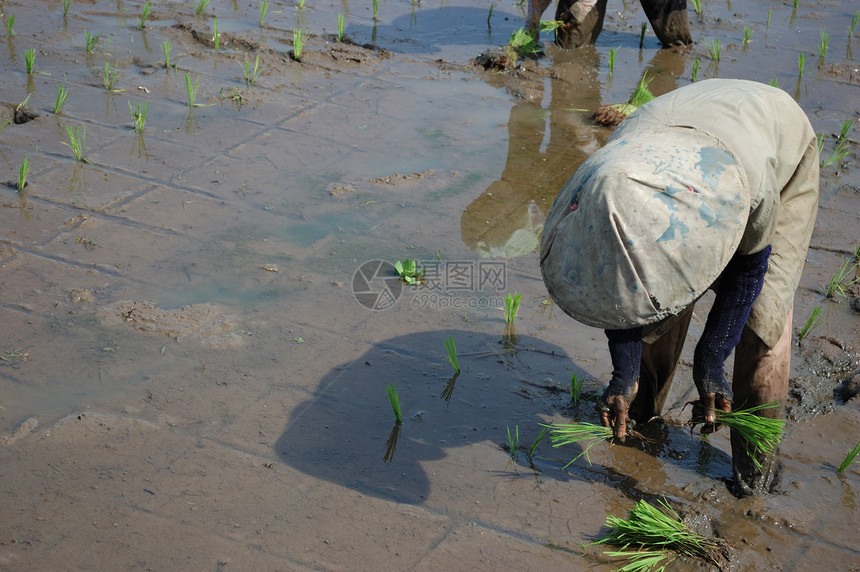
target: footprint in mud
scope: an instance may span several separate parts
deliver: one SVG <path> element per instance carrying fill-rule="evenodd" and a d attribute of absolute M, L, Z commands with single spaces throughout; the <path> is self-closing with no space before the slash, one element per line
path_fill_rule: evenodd
<path fill-rule="evenodd" d="M 97 310 L 97 316 L 104 325 L 111 327 L 117 327 L 127 324 L 142 332 L 162 334 L 182 340 L 188 339 L 208 347 L 229 349 L 244 346 L 244 339 L 239 331 L 236 317 L 225 314 L 216 304 L 206 303 L 188 305 L 175 309 L 162 309 L 152 302 L 119 301 L 107 306 L 101 307 Z"/>

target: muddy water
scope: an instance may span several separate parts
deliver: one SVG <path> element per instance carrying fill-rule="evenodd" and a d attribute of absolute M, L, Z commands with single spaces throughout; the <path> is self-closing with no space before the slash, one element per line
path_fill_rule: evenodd
<path fill-rule="evenodd" d="M 850 39 L 851 2 L 826 2 L 793 10 L 789 4 L 707 4 L 701 17 L 690 12 L 697 44 L 689 50 L 661 50 L 650 31 L 639 49 L 639 4 L 615 2 L 597 46 L 564 53 L 547 44 L 545 57 L 509 73 L 487 73 L 471 64 L 477 53 L 502 44 L 523 20 L 519 7 L 495 6 L 488 29 L 486 5 L 381 3 L 375 24 L 371 4 L 272 4 L 261 29 L 257 4 L 215 1 L 198 17 L 193 3 L 159 2 L 140 31 L 138 2 L 75 2 L 64 19 L 60 2 L 6 2 L 0 8 L 4 22 L 14 13 L 14 36 L 0 39 L 2 123 L 25 99 L 34 119 L 0 130 L 0 199 L 0 479 L 0 569 L 361 569 L 442 568 L 611 569 L 601 550 L 580 548 L 601 533 L 606 513 L 623 515 L 636 499 L 667 497 L 683 512 L 702 516 L 733 545 L 736 569 L 849 568 L 860 561 L 856 545 L 858 464 L 838 477 L 834 468 L 860 437 L 856 379 L 858 335 L 856 286 L 843 297 L 824 299 L 824 286 L 860 243 L 860 180 L 855 143 L 844 159 L 822 170 L 822 202 L 794 316 L 798 329 L 817 305 L 825 319 L 795 351 L 790 420 L 782 448 L 783 476 L 776 495 L 738 501 L 725 488 L 731 467 L 726 434 L 704 442 L 682 425 L 691 391 L 689 361 L 684 361 L 665 421 L 648 428 L 648 441 L 602 446 L 563 470 L 579 450 L 539 445 L 531 463 L 525 453 L 546 420 L 597 420 L 591 404 L 572 404 L 566 391 L 572 373 L 586 377 L 585 395 L 601 391 L 611 371 L 602 333 L 578 325 L 547 304 L 534 250 L 544 214 L 563 180 L 609 136 L 587 119 L 599 104 L 624 101 L 646 70 L 657 94 L 689 83 L 698 58 L 698 76 L 777 80 L 807 111 L 828 155 L 844 120 L 855 119 L 850 137 L 858 138 L 858 29 Z M 365 261 L 417 258 L 429 269 L 426 287 L 402 289 L 377 277 L 368 285 L 354 279 Z M 505 335 L 499 298 L 514 290 L 524 294 L 514 336 Z M 370 311 L 352 292 L 365 287 L 397 297 L 390 307 Z M 74 161 L 65 126 L 86 128 L 86 164 Z M 143 134 L 134 134 L 128 103 L 150 103 Z M 397 385 L 405 422 L 396 426 L 384 386 Z M 290 58 L 296 26 L 310 33 L 300 63 Z M 265 70 L 251 87 L 243 80 L 243 64 L 258 57 Z M 454 378 L 442 343 L 455 338 L 462 372 Z M 333 42 L 338 12 L 344 13 L 349 44 Z M 26 155 L 31 165 L 26 188 L 17 193 L 18 169 Z M 187 103 L 185 74 L 199 84 L 195 108 Z M 103 87 L 105 62 L 118 71 L 113 93 Z M 59 115 L 51 113 L 59 84 L 70 90 Z M 521 434 L 518 455 L 505 443 L 508 429 Z M 831 35 L 826 56 L 817 57 L 821 28 Z M 84 50 L 84 31 L 100 36 L 92 54 Z M 162 44 L 168 40 L 175 68 L 164 69 Z M 25 73 L 24 53 L 35 48 L 34 74 Z M 714 38 L 722 44 L 719 64 L 707 57 Z M 703 307 L 690 330 L 695 339 L 706 315 Z M 614 72 L 608 70 L 609 49 L 618 49 Z M 798 53 L 806 54 L 805 73 L 798 79 Z M 214 47 L 213 15 L 218 17 L 219 47 Z"/>

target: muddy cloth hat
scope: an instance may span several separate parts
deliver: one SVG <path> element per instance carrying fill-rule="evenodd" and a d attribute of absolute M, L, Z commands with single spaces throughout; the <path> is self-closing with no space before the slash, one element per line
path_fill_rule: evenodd
<path fill-rule="evenodd" d="M 691 128 L 669 127 L 625 133 L 591 156 L 565 184 L 553 204 L 543 230 L 540 263 L 546 287 L 558 306 L 581 323 L 606 329 L 626 329 L 653 324 L 684 310 L 710 287 L 730 261 L 742 237 L 749 213 L 750 199 L 747 179 L 737 159 L 714 137 Z"/>

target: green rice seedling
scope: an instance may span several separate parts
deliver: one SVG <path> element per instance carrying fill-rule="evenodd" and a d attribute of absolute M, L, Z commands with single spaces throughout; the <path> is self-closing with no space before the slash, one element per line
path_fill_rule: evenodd
<path fill-rule="evenodd" d="M 860 452 L 860 440 L 849 452 L 838 468 L 836 473 L 842 474 L 852 463 L 857 462 L 856 458 Z"/>
<path fill-rule="evenodd" d="M 524 30 L 524 28 L 520 28 L 513 32 L 506 47 L 506 51 L 508 55 L 513 61 L 520 57 L 539 53 L 541 48 L 539 42 L 529 33 Z"/>
<path fill-rule="evenodd" d="M 406 259 L 403 261 L 397 261 L 395 264 L 395 271 L 400 277 L 401 281 L 408 285 L 420 285 L 424 279 L 426 272 L 426 268 L 417 269 L 417 261 L 411 259 Z"/>
<path fill-rule="evenodd" d="M 820 326 L 824 319 L 820 316 L 821 310 L 821 306 L 815 306 L 802 329 L 798 333 L 798 342 L 802 341 L 810 334 L 812 330 Z"/>
<path fill-rule="evenodd" d="M 69 137 L 69 143 L 61 142 L 73 150 L 72 151 L 77 161 L 83 163 L 88 161 L 84 158 L 85 153 L 85 141 L 86 129 L 79 126 L 74 131 L 71 126 L 66 126 L 67 133 Z"/>
<path fill-rule="evenodd" d="M 103 85 L 108 92 L 117 93 L 124 91 L 124 89 L 115 87 L 114 86 L 117 76 L 118 70 L 115 66 L 112 71 L 109 62 L 105 62 L 105 66 L 103 74 Z"/>
<path fill-rule="evenodd" d="M 298 1 L 297 5 L 299 9 L 303 9 L 305 0 L 298 0 Z"/>
<path fill-rule="evenodd" d="M 539 444 L 543 439 L 549 430 L 548 426 L 544 426 L 538 436 L 532 444 L 529 449 L 527 456 L 531 460 Z"/>
<path fill-rule="evenodd" d="M 613 75 L 616 59 L 617 49 L 609 49 L 608 64 L 609 76 Z"/>
<path fill-rule="evenodd" d="M 196 98 L 197 90 L 199 86 L 199 77 L 195 79 L 193 84 L 191 80 L 190 74 L 186 72 L 185 75 L 188 104 L 192 108 L 201 105 L 196 103 Z"/>
<path fill-rule="evenodd" d="M 853 125 L 853 120 L 847 119 L 842 125 L 838 139 L 841 140 L 846 140 L 847 135 Z"/>
<path fill-rule="evenodd" d="M 149 102 L 147 101 L 142 104 L 138 103 L 133 106 L 129 100 L 128 105 L 135 132 L 142 133 L 145 125 Z"/>
<path fill-rule="evenodd" d="M 553 447 L 558 447 L 574 443 L 584 445 L 583 451 L 564 466 L 564 469 L 584 455 L 590 465 L 589 450 L 600 442 L 613 438 L 613 432 L 611 428 L 584 422 L 580 423 L 561 424 L 553 423 L 543 426 L 548 428 Z"/>
<path fill-rule="evenodd" d="M 748 44 L 751 40 L 751 35 L 752 31 L 750 27 L 745 25 L 743 30 L 744 36 L 743 42 L 744 44 Z"/>
<path fill-rule="evenodd" d="M 26 72 L 29 76 L 33 73 L 35 56 L 35 50 L 36 49 L 32 48 L 25 51 L 25 66 Z"/>
<path fill-rule="evenodd" d="M 1 131 L 6 127 L 11 124 L 11 121 L 9 119 L 5 119 L 1 125 L 0 123 L 0 131 Z"/>
<path fill-rule="evenodd" d="M 85 31 L 85 47 L 86 53 L 93 53 L 95 46 L 98 41 L 99 37 L 100 36 L 92 34 L 88 31 Z"/>
<path fill-rule="evenodd" d="M 718 38 L 714 38 L 711 43 L 709 49 L 709 55 L 711 60 L 715 62 L 719 62 L 721 53 L 720 43 Z"/>
<path fill-rule="evenodd" d="M 5 25 L 7 32 L 7 37 L 11 37 L 16 35 L 13 29 L 15 20 L 15 16 L 13 13 L 9 13 L 6 18 Z"/>
<path fill-rule="evenodd" d="M 674 558 L 671 553 L 666 551 L 639 550 L 637 551 L 605 551 L 603 555 L 613 558 L 623 558 L 628 561 L 624 566 L 618 569 L 618 572 L 663 572 L 668 564 L 672 562 Z"/>
<path fill-rule="evenodd" d="M 702 11 L 701 0 L 692 0 L 692 2 L 694 6 L 696 14 L 701 15 Z"/>
<path fill-rule="evenodd" d="M 387 385 L 386 389 L 392 407 L 395 415 L 396 421 L 398 424 L 402 423 L 402 414 L 396 387 L 396 385 Z"/>
<path fill-rule="evenodd" d="M 489 7 L 487 19 L 487 24 L 489 29 L 491 26 L 491 20 L 495 6 L 495 2 L 491 1 Z"/>
<path fill-rule="evenodd" d="M 250 62 L 245 60 L 244 65 L 244 78 L 247 85 L 253 85 L 262 73 L 264 68 L 260 63 L 259 55 L 256 55 L 255 64 L 252 71 L 250 67 Z"/>
<path fill-rule="evenodd" d="M 376 21 L 378 20 L 378 8 L 379 0 L 372 0 L 372 8 L 373 20 Z"/>
<path fill-rule="evenodd" d="M 779 86 L 779 82 L 777 78 L 770 78 L 772 79 L 768 80 L 768 85 L 772 87 L 778 88 Z"/>
<path fill-rule="evenodd" d="M 449 336 L 449 338 L 444 342 L 448 359 L 453 368 L 455 373 L 458 374 L 460 373 L 460 368 L 459 366 L 457 352 L 453 336 Z"/>
<path fill-rule="evenodd" d="M 59 114 L 62 108 L 65 104 L 69 93 L 67 89 L 63 86 L 59 84 L 57 95 L 53 109 L 54 115 Z"/>
<path fill-rule="evenodd" d="M 582 387 L 586 378 L 580 377 L 575 373 L 571 373 L 570 390 L 571 400 L 574 404 L 578 404 L 580 401 Z"/>
<path fill-rule="evenodd" d="M 853 35 L 856 27 L 859 22 L 860 24 L 860 11 L 853 13 L 849 29 L 849 36 L 848 34 L 849 43 Z"/>
<path fill-rule="evenodd" d="M 700 69 L 700 59 L 696 57 L 693 61 L 692 66 L 692 82 L 694 83 L 697 81 L 699 69 Z"/>
<path fill-rule="evenodd" d="M 848 290 L 851 286 L 860 282 L 860 278 L 856 277 L 858 264 L 854 263 L 852 266 L 852 261 L 848 260 L 842 266 L 831 278 L 828 283 L 825 294 L 825 298 L 834 298 L 837 294 L 847 298 L 848 296 Z"/>
<path fill-rule="evenodd" d="M 639 47 L 640 49 L 644 48 L 644 41 L 646 30 L 646 23 L 642 21 L 640 29 Z"/>
<path fill-rule="evenodd" d="M 220 35 L 218 31 L 218 24 L 217 17 L 213 17 L 213 40 L 216 51 L 220 49 Z"/>
<path fill-rule="evenodd" d="M 553 32 L 560 28 L 564 26 L 564 22 L 560 20 L 540 20 L 540 31 Z"/>
<path fill-rule="evenodd" d="M 509 294 L 505 294 L 505 305 L 504 312 L 505 322 L 509 324 L 512 323 L 516 315 L 517 315 L 522 295 L 516 292 L 513 295 Z"/>
<path fill-rule="evenodd" d="M 629 512 L 627 519 L 607 514 L 606 525 L 611 532 L 604 538 L 591 543 L 590 545 L 611 544 L 625 548 L 639 548 L 652 553 L 663 551 L 669 551 L 701 559 L 719 567 L 721 554 L 725 549 L 725 543 L 717 539 L 707 538 L 690 528 L 664 498 L 659 501 L 660 509 L 640 499 Z M 643 570 L 647 568 L 632 568 L 636 570 Z"/>
<path fill-rule="evenodd" d="M 198 0 L 198 2 L 195 11 L 196 15 L 201 15 L 209 5 L 209 0 Z"/>
<path fill-rule="evenodd" d="M 755 465 L 760 469 L 761 465 L 757 458 L 758 454 L 772 454 L 776 446 L 782 440 L 782 433 L 785 423 L 782 419 L 775 419 L 758 416 L 756 412 L 767 409 L 780 408 L 779 403 L 775 401 L 745 409 L 728 412 L 716 410 L 716 423 L 724 425 L 735 431 L 743 437 L 747 444 L 747 450 Z"/>
<path fill-rule="evenodd" d="M 769 30 L 769 26 L 771 21 L 771 9 L 769 9 L 767 14 L 766 25 L 766 30 Z"/>
<path fill-rule="evenodd" d="M 169 41 L 164 41 L 162 44 L 163 53 L 164 57 L 165 68 L 169 70 L 171 63 L 171 57 L 172 43 Z"/>
<path fill-rule="evenodd" d="M 797 10 L 799 4 L 799 0 L 793 0 L 793 10 Z"/>
<path fill-rule="evenodd" d="M 821 163 L 821 167 L 827 167 L 839 161 L 847 155 L 849 150 L 845 139 L 839 139 L 830 154 Z"/>
<path fill-rule="evenodd" d="M 264 22 L 268 9 L 268 0 L 261 0 L 259 4 L 259 18 L 258 22 L 260 27 L 264 27 Z"/>
<path fill-rule="evenodd" d="M 300 28 L 294 28 L 293 31 L 293 59 L 297 61 L 301 61 L 301 54 L 303 49 L 303 45 L 304 41 L 302 29 Z"/>
<path fill-rule="evenodd" d="M 515 425 L 515 432 L 512 434 L 510 427 L 506 427 L 507 431 L 507 442 L 510 456 L 513 461 L 517 462 L 519 458 L 519 436 L 518 425 Z"/>
<path fill-rule="evenodd" d="M 20 103 L 16 106 L 16 111 L 26 108 L 28 101 L 32 94 L 33 93 L 28 93 L 27 97 Z"/>
<path fill-rule="evenodd" d="M 138 30 L 142 30 L 150 14 L 151 14 L 152 6 L 151 2 L 146 1 L 144 5 L 142 13 L 140 17 L 139 23 L 137 27 Z"/>
<path fill-rule="evenodd" d="M 341 12 L 337 16 L 337 41 L 342 43 L 344 36 L 344 16 Z"/>
<path fill-rule="evenodd" d="M 63 15 L 64 19 L 67 15 L 69 10 L 72 3 L 72 0 L 62 0 Z"/>
<path fill-rule="evenodd" d="M 24 159 L 19 167 L 18 180 L 18 184 L 17 188 L 19 193 L 23 191 L 27 183 L 27 177 L 30 166 L 28 155 L 25 155 Z"/>
<path fill-rule="evenodd" d="M 799 52 L 798 57 L 798 73 L 799 71 L 798 79 L 802 78 L 805 68 L 806 54 L 803 52 Z"/>
<path fill-rule="evenodd" d="M 820 29 L 820 39 L 818 49 L 818 55 L 821 60 L 825 58 L 829 45 L 830 38 L 829 34 L 825 32 L 823 26 Z"/>
<path fill-rule="evenodd" d="M 817 134 L 816 136 L 818 152 L 819 156 L 822 153 L 824 144 L 824 134 Z"/>

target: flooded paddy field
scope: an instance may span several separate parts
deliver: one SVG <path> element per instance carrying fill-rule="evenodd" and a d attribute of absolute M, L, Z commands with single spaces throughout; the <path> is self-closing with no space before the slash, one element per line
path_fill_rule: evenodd
<path fill-rule="evenodd" d="M 197 14 L 198 2 L 156 1 L 144 20 L 144 2 L 93 0 L 71 2 L 18 0 L 0 3 L 0 274 L 0 570 L 584 569 L 615 570 L 603 547 L 582 547 L 605 533 L 606 514 L 624 516 L 637 500 L 668 499 L 681 513 L 696 516 L 732 546 L 732 569 L 856 569 L 860 463 L 837 475 L 836 467 L 860 438 L 858 286 L 826 298 L 829 280 L 845 266 L 850 283 L 860 239 L 860 25 L 850 34 L 855 2 L 710 2 L 689 13 L 695 45 L 662 50 L 649 27 L 640 48 L 641 7 L 635 2 L 612 1 L 596 46 L 562 51 L 544 36 L 545 55 L 500 73 L 474 64 L 478 55 L 503 45 L 524 21 L 524 9 L 511 3 L 399 1 L 361 2 L 270 2 L 262 19 L 258 1 L 213 0 Z M 589 119 L 600 104 L 624 102 L 646 72 L 656 95 L 711 76 L 776 82 L 802 106 L 822 140 L 822 162 L 833 154 L 847 120 L 846 154 L 822 167 L 818 220 L 795 304 L 795 331 L 820 307 L 820 324 L 795 345 L 787 427 L 780 451 L 783 472 L 775 494 L 738 500 L 725 487 L 732 470 L 726 430 L 705 441 L 688 427 L 692 352 L 709 304 L 699 304 L 665 418 L 648 429 L 648 440 L 601 445 L 563 469 L 582 449 L 539 443 L 530 460 L 525 453 L 548 421 L 598 421 L 592 401 L 571 402 L 570 375 L 585 378 L 584 397 L 601 392 L 612 372 L 603 332 L 576 323 L 548 302 L 535 253 L 544 216 L 563 182 L 611 133 Z M 424 286 L 405 286 L 390 278 L 390 265 L 408 257 L 428 269 Z M 501 308 L 505 293 L 523 294 L 513 332 L 506 330 Z M 386 392 L 396 385 L 404 420 L 397 426 Z M 461 373 L 453 377 L 444 346 L 455 339 Z M 671 569 L 702 569 L 701 562 L 676 560 Z M 508 431 L 519 432 L 519 455 L 508 445 Z M 77 160 L 72 139 L 86 135 Z M 26 186 L 17 186 L 26 162 Z"/>

